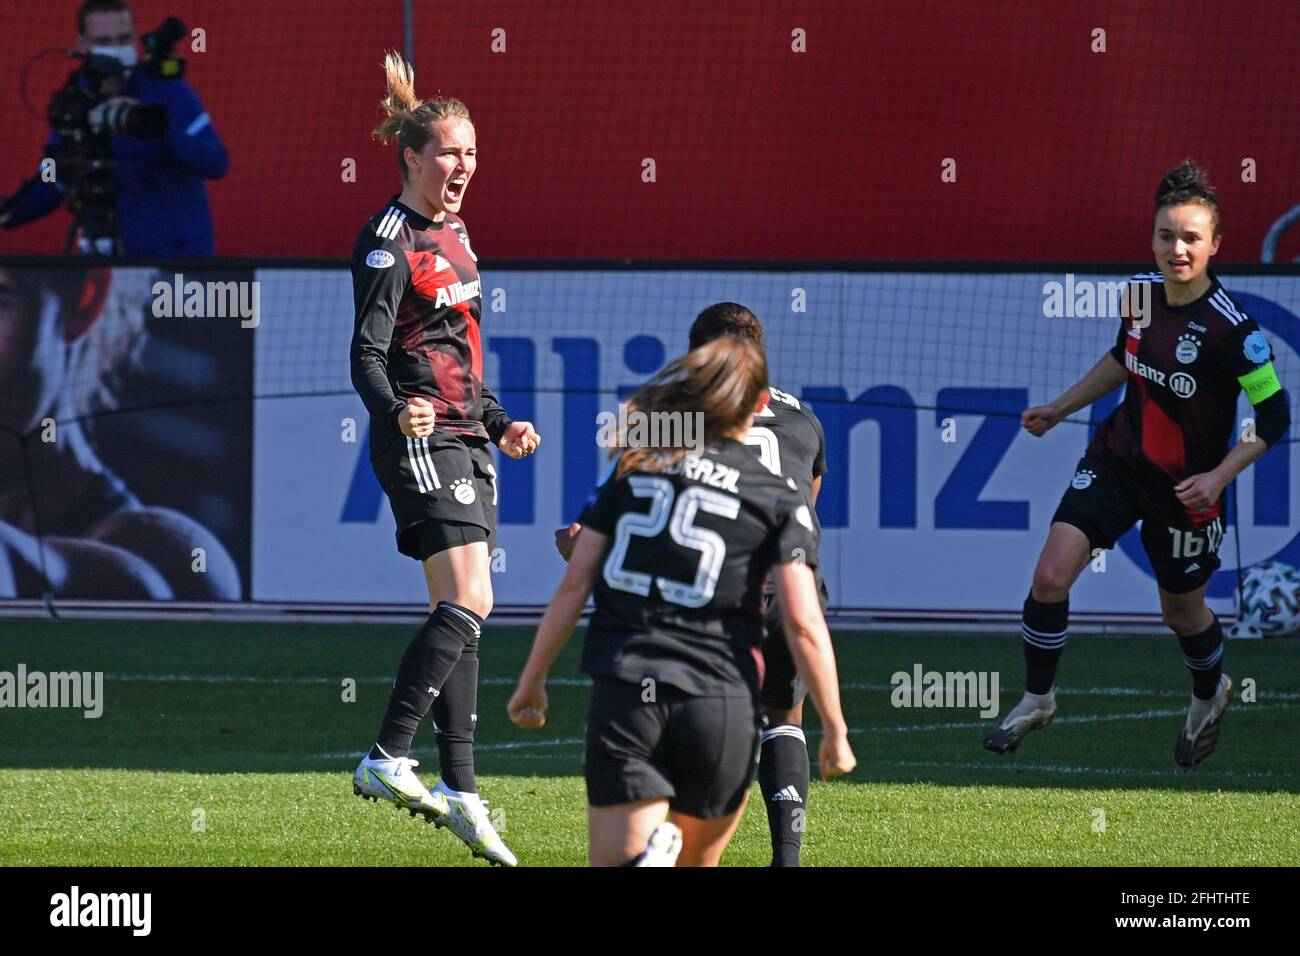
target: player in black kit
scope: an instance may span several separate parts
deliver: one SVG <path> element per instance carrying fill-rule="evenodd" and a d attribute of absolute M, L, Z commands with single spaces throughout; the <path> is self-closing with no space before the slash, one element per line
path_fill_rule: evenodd
<path fill-rule="evenodd" d="M 767 635 L 763 643 L 764 672 L 762 684 L 763 721 L 758 777 L 768 817 L 774 867 L 798 866 L 811 776 L 802 716 L 805 689 L 798 677 L 784 632 L 783 619 L 770 578 L 764 586 Z M 793 480 L 808 502 L 818 538 L 821 532 L 814 507 L 826 470 L 824 433 L 819 419 L 794 396 L 770 385 L 771 401 L 757 413 L 744 443 L 755 449 L 761 462 L 775 473 Z M 719 302 L 702 309 L 690 329 L 689 342 L 691 350 L 725 335 L 750 340 L 763 349 L 766 337 L 761 323 L 751 310 L 735 302 Z M 557 547 L 567 561 L 581 525 L 577 523 L 556 532 Z M 823 613 L 828 606 L 829 596 L 819 565 L 813 571 Z"/>
<path fill-rule="evenodd" d="M 1217 552 L 1223 536 L 1221 491 L 1243 470 L 1286 435 L 1290 422 L 1289 402 L 1273 368 L 1271 347 L 1256 323 L 1224 289 L 1208 266 L 1220 243 L 1219 204 L 1203 170 L 1186 161 L 1164 177 L 1157 191 L 1152 244 L 1158 271 L 1135 276 L 1130 285 L 1130 315 L 1121 320 L 1115 345 L 1082 380 L 1052 403 L 1022 412 L 1022 425 L 1039 437 L 1062 419 L 1127 382 L 1124 400 L 1099 427 L 1056 511 L 1025 605 L 1022 633 L 1028 685 L 1023 699 L 984 736 L 985 747 L 999 753 L 1014 751 L 1026 733 L 1048 724 L 1057 710 L 1052 685 L 1068 633 L 1068 592 L 1096 549 L 1110 547 L 1140 519 L 1142 543 L 1155 572 L 1164 621 L 1176 635 L 1193 678 L 1193 694 L 1186 721 L 1175 738 L 1175 761 L 1191 767 L 1214 751 L 1233 685 L 1222 669 L 1223 636 L 1218 619 L 1204 601 L 1210 577 L 1220 564 Z M 1255 408 L 1256 427 L 1226 451 L 1235 430 L 1237 399 L 1242 390 Z"/>
<path fill-rule="evenodd" d="M 810 765 L 801 719 L 806 690 L 798 675 L 785 634 L 783 617 L 770 577 L 764 586 L 766 637 L 762 646 L 764 665 L 762 688 L 763 722 L 758 778 L 768 817 L 774 867 L 798 866 L 809 791 Z M 821 529 L 814 508 L 826 470 L 824 430 L 818 418 L 793 395 L 769 385 L 771 401 L 757 413 L 745 441 L 771 471 L 793 481 L 808 502 L 818 541 Z M 764 328 L 751 310 L 734 302 L 721 302 L 702 310 L 691 327 L 689 339 L 692 350 L 723 336 L 745 338 L 765 348 Z M 819 564 L 814 567 L 815 583 L 823 614 L 830 601 Z"/>
<path fill-rule="evenodd" d="M 812 569 L 818 563 L 816 526 L 804 492 L 762 464 L 744 444 L 757 412 L 767 404 L 767 368 L 762 349 L 752 341 L 723 336 L 669 364 L 633 395 L 628 404 L 647 414 L 703 415 L 703 448 L 630 447 L 620 453 L 615 473 L 589 499 L 566 574 L 547 610 L 507 711 L 519 726 L 536 727 L 545 723 L 547 671 L 568 639 L 593 588 L 595 609 L 586 637 L 582 668 L 594 678 L 586 743 L 589 855 L 592 865 L 716 865 L 739 820 L 755 770 L 761 724 L 760 681 L 764 580 L 772 572 L 793 658 L 824 723 L 819 766 L 825 779 L 851 771 L 855 764 L 840 707 L 833 651 L 818 600 Z"/>
<path fill-rule="evenodd" d="M 374 133 L 397 142 L 403 189 L 361 231 L 352 259 L 356 323 L 351 349 L 352 381 L 370 414 L 370 458 L 395 515 L 398 551 L 423 563 L 431 612 L 403 656 L 377 742 L 354 773 L 354 793 L 390 801 L 454 831 L 475 853 L 493 863 L 514 866 L 516 861 L 493 827 L 474 780 L 473 739 L 477 716 L 478 642 L 482 626 L 492 607 L 490 552 L 495 539 L 497 487 L 488 441 L 515 459 L 532 453 L 541 441 L 530 423 L 512 421 L 482 381 L 481 300 L 476 260 L 458 212 L 476 165 L 475 131 L 464 103 L 452 98 L 416 99 L 411 66 L 395 53 L 385 58 L 388 95 L 380 104 L 387 116 Z M 414 732 L 432 709 L 442 778 L 431 792 L 419 781 L 409 754 Z"/>

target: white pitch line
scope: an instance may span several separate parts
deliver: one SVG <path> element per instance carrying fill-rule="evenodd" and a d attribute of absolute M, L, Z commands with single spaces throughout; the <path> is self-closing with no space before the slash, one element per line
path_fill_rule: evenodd
<path fill-rule="evenodd" d="M 1062 716 L 1054 719 L 1052 724 L 1088 724 L 1130 720 L 1150 719 L 1186 715 L 1186 708 L 1180 708 L 1109 714 L 1083 714 Z M 991 726 L 991 720 L 958 721 L 924 724 L 906 724 L 848 729 L 850 734 L 889 732 L 894 733 L 959 729 L 973 729 Z M 1290 704 L 1254 703 L 1246 706 L 1273 709 L 1292 709 Z M 814 734 L 821 732 L 811 728 L 807 733 Z"/>
<path fill-rule="evenodd" d="M 1126 687 L 1080 687 L 1056 686 L 1056 693 L 1067 697 L 1076 695 L 1153 697 L 1176 699 L 1188 699 L 1191 695 L 1186 691 L 1165 689 Z M 882 691 L 894 691 L 897 685 L 846 681 L 840 684 L 841 690 Z M 1257 687 L 1257 695 L 1260 700 L 1300 701 L 1300 692 L 1262 691 Z"/>
<path fill-rule="evenodd" d="M 276 677 L 222 674 L 181 674 L 109 673 L 104 676 L 105 681 L 150 683 L 249 684 L 288 685 L 338 685 L 350 675 L 334 677 L 301 675 Z M 1114 686 L 1108 687 L 1065 687 L 1057 687 L 1057 693 L 1066 696 L 1098 696 L 1109 697 L 1124 696 L 1181 699 L 1189 698 L 1188 692 L 1168 689 Z M 1270 691 L 1257 688 L 1257 703 L 1280 701 L 1300 701 L 1300 692 Z M 893 684 L 844 681 L 840 686 L 842 690 L 867 691 L 893 691 L 897 686 Z M 592 683 L 589 677 L 549 678 L 547 684 L 553 686 L 586 687 Z M 480 677 L 481 686 L 514 686 L 518 680 L 515 676 Z M 392 685 L 393 676 L 352 677 L 359 684 Z"/>
<path fill-rule="evenodd" d="M 521 741 L 474 745 L 475 752 L 507 751 L 540 748 L 582 746 L 585 742 L 581 737 L 538 741 Z M 364 750 L 320 753 L 312 755 L 312 759 L 358 759 L 365 754 Z M 437 757 L 438 752 L 436 748 L 412 748 L 411 754 Z"/>
<path fill-rule="evenodd" d="M 987 762 L 897 761 L 870 761 L 865 767 L 892 767 L 902 769 L 962 769 L 1010 771 L 1032 771 L 1076 775 L 1095 775 L 1118 776 L 1137 775 L 1161 777 L 1181 776 L 1188 772 L 1180 768 L 1158 769 L 1146 768 L 1087 767 L 1045 764 L 1031 764 L 1000 760 Z M 1268 779 L 1299 777 L 1300 773 L 1292 772 L 1235 771 L 1201 767 L 1197 772 L 1198 778 L 1210 773 L 1214 777 L 1230 777 Z"/>
<path fill-rule="evenodd" d="M 325 685 L 339 686 L 344 679 L 353 679 L 359 684 L 392 685 L 394 676 L 385 676 L 350 678 L 348 674 L 335 677 L 311 676 L 292 676 L 274 677 L 247 675 L 213 674 L 194 675 L 182 674 L 106 673 L 104 677 L 105 682 L 136 683 L 187 683 L 210 684 Z M 547 684 L 555 686 L 590 686 L 590 678 L 549 678 Z M 479 685 L 500 686 L 515 686 L 518 678 L 510 677 L 480 678 Z"/>
<path fill-rule="evenodd" d="M 904 724 L 885 726 L 850 728 L 848 732 L 852 734 L 923 732 L 956 729 L 973 729 L 991 726 L 991 720 L 958 721 L 921 724 Z M 1058 718 L 1052 722 L 1056 724 L 1082 724 L 1147 719 L 1171 716 L 1185 716 L 1185 709 L 1166 709 L 1114 714 L 1094 715 L 1071 715 Z"/>
<path fill-rule="evenodd" d="M 924 724 L 903 724 L 888 726 L 871 726 L 850 728 L 848 733 L 852 735 L 887 733 L 907 733 L 962 729 L 975 729 L 989 726 L 990 721 L 959 721 Z M 1055 719 L 1053 724 L 1088 724 L 1130 720 L 1141 720 L 1185 715 L 1184 709 L 1166 709 L 1114 714 L 1071 715 Z M 510 751 L 554 747 L 558 748 L 582 746 L 585 742 L 582 738 L 535 740 L 475 745 L 475 751 Z M 362 751 L 316 753 L 312 759 L 330 759 L 359 758 Z M 436 754 L 436 749 L 425 748 L 419 753 Z M 806 732 L 811 736 L 821 732 L 811 729 Z M 993 766 L 991 764 L 971 764 L 975 767 Z M 939 766 L 959 766 L 955 764 L 942 764 Z"/>

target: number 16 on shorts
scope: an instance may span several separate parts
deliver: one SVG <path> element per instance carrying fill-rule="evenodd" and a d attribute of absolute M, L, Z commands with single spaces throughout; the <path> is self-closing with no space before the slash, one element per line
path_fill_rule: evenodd
<path fill-rule="evenodd" d="M 1194 558 L 1205 554 L 1216 555 L 1224 535 L 1222 519 L 1216 518 L 1211 524 L 1200 530 L 1190 530 L 1171 527 L 1166 528 L 1171 537 L 1171 556 L 1175 559 Z"/>

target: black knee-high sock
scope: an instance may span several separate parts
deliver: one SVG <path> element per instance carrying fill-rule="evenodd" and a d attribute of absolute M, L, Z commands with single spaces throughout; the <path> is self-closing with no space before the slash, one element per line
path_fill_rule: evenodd
<path fill-rule="evenodd" d="M 467 644 L 478 637 L 483 621 L 473 611 L 442 601 L 429 616 L 408 647 L 402 659 L 390 698 L 388 707 L 372 757 L 384 756 L 376 752 L 379 748 L 390 757 L 403 757 L 409 754 L 413 736 L 459 660 Z"/>
<path fill-rule="evenodd" d="M 1214 697 L 1219 685 L 1222 672 L 1222 656 L 1224 648 L 1224 640 L 1219 619 L 1215 616 L 1210 626 L 1203 631 L 1193 635 L 1178 637 L 1186 665 L 1192 673 L 1194 685 L 1194 695 L 1204 701 Z"/>
<path fill-rule="evenodd" d="M 1026 686 L 1028 693 L 1040 695 L 1050 692 L 1055 679 L 1059 660 L 1068 636 L 1068 599 L 1055 603 L 1038 602 L 1030 593 L 1024 604 L 1022 626 L 1023 647 L 1027 673 Z"/>
<path fill-rule="evenodd" d="M 442 781 L 451 789 L 464 792 L 477 792 L 476 787 L 473 746 L 477 715 L 477 696 L 479 671 L 478 640 L 476 636 L 465 648 L 459 660 L 446 680 L 432 706 L 433 717 L 437 731 L 437 743 Z"/>
<path fill-rule="evenodd" d="M 806 822 L 806 806 L 809 790 L 810 764 L 805 737 L 801 727 L 789 723 L 763 729 L 762 733 L 758 777 L 765 803 L 771 836 L 773 867 L 797 867 L 799 863 L 802 835 Z"/>

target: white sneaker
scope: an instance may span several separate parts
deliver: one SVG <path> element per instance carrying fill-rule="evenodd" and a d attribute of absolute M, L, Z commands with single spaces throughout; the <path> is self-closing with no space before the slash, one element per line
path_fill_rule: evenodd
<path fill-rule="evenodd" d="M 646 849 L 633 865 L 637 867 L 674 867 L 678 856 L 682 848 L 682 835 L 680 830 L 673 822 L 665 821 L 654 830 L 649 839 Z"/>
<path fill-rule="evenodd" d="M 447 787 L 441 779 L 432 792 L 435 796 L 444 799 L 449 809 L 447 815 L 438 817 L 435 822 L 438 827 L 447 827 L 470 848 L 474 856 L 483 858 L 492 864 L 513 867 L 517 865 L 517 859 L 500 838 L 490 820 L 486 801 L 482 800 L 477 793 L 459 792 Z"/>
<path fill-rule="evenodd" d="M 419 762 L 407 757 L 388 759 L 372 759 L 367 755 L 360 763 L 354 773 L 353 784 L 354 794 L 377 802 L 381 799 L 393 802 L 397 807 L 407 809 L 413 818 L 417 813 L 422 814 L 427 822 L 435 822 L 449 814 L 448 801 L 444 795 L 430 792 L 419 780 L 413 769 Z"/>
<path fill-rule="evenodd" d="M 1222 673 L 1215 697 L 1208 702 L 1197 700 L 1194 696 L 1189 709 L 1189 714 L 1184 726 L 1179 732 L 1175 744 L 1175 760 L 1180 766 L 1187 767 L 1195 766 L 1215 751 L 1220 730 L 1225 713 L 1231 701 L 1231 694 L 1234 686 L 1232 678 Z"/>
<path fill-rule="evenodd" d="M 1019 703 L 998 723 L 984 735 L 984 747 L 992 752 L 1013 754 L 1029 731 L 1042 728 L 1050 724 L 1056 712 L 1054 691 L 1050 691 L 1045 695 L 1033 695 L 1026 692 Z"/>

